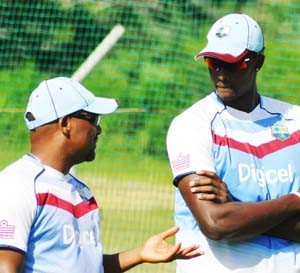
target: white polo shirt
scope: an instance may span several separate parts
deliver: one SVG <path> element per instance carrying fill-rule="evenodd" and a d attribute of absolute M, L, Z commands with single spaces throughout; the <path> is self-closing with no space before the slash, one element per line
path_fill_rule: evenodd
<path fill-rule="evenodd" d="M 69 174 L 65 175 L 52 168 L 43 165 L 36 159 L 30 155 L 26 155 L 0 172 L 0 248 L 9 248 L 24 253 L 24 273 L 30 272 L 39 273 L 64 273 L 68 272 L 77 273 L 87 272 L 92 273 L 103 273 L 103 255 L 99 235 L 100 218 L 97 203 L 87 186 Z"/>
<path fill-rule="evenodd" d="M 214 171 L 226 183 L 229 190 L 236 201 L 245 202 L 256 202 L 273 199 L 289 193 L 300 188 L 300 108 L 280 101 L 262 96 L 260 104 L 251 113 L 247 113 L 225 106 L 215 93 L 213 92 L 176 117 L 172 122 L 168 132 L 167 141 L 167 148 L 175 186 L 181 177 L 199 170 L 207 170 Z M 218 272 L 227 273 L 232 272 L 247 273 L 260 272 L 267 273 L 300 272 L 300 244 L 278 238 L 262 235 L 247 241 L 236 243 L 230 243 L 223 241 L 214 241 L 205 237 L 183 199 L 178 189 L 176 189 L 175 208 L 175 223 L 181 227 L 176 239 L 186 245 L 193 243 L 199 243 L 206 254 L 192 260 L 177 260 L 177 273 L 205 273 Z"/>

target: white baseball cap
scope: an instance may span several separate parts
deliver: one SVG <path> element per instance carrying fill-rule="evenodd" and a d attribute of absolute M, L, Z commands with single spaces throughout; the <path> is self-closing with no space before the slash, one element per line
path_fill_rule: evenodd
<path fill-rule="evenodd" d="M 108 114 L 113 112 L 118 108 L 118 103 L 115 99 L 107 98 L 97 97 L 77 81 L 73 79 L 65 77 L 58 77 L 51 79 L 42 81 L 36 89 L 31 93 L 24 117 L 28 128 L 31 130 L 55 120 L 61 117 L 68 115 L 77 111 L 82 110 L 96 114 L 102 115 L 103 114 Z"/>
<path fill-rule="evenodd" d="M 208 33 L 207 38 L 208 43 L 205 48 L 195 56 L 196 61 L 201 57 L 211 57 L 219 59 L 229 63 L 233 63 L 238 61 L 247 55 L 248 51 L 252 51 L 258 53 L 262 53 L 264 49 L 264 39 L 262 31 L 258 23 L 246 14 L 230 14 L 221 18 L 215 22 Z"/>

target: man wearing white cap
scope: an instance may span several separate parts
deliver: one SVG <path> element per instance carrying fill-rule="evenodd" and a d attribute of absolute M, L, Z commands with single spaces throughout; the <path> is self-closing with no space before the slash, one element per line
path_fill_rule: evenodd
<path fill-rule="evenodd" d="M 300 186 L 300 107 L 260 95 L 257 88 L 256 77 L 264 62 L 264 40 L 262 30 L 255 20 L 244 14 L 228 14 L 215 22 L 207 35 L 208 42 L 206 46 L 195 58 L 205 60 L 214 87 L 214 91 L 174 118 L 170 126 L 167 137 L 167 149 L 176 187 L 175 208 L 175 222 L 181 229 L 175 237 L 186 245 L 192 242 L 201 244 L 206 255 L 187 261 L 177 261 L 177 273 L 206 273 L 217 272 L 226 273 L 230 272 L 247 273 L 257 272 L 262 273 L 295 273 L 300 271 L 300 195 L 298 191 Z M 232 197 L 227 199 L 226 186 Z M 211 193 L 205 194 L 208 189 Z"/>
<path fill-rule="evenodd" d="M 100 222 L 98 206 L 89 188 L 82 182 L 69 173 L 71 167 L 85 161 L 92 161 L 95 157 L 95 150 L 98 137 L 101 133 L 99 122 L 100 115 L 112 113 L 118 106 L 117 101 L 113 99 L 96 97 L 77 81 L 63 77 L 43 81 L 31 94 L 25 114 L 25 120 L 30 132 L 31 152 L 9 166 L 0 173 L 0 272 L 7 273 L 23 272 L 28 273 L 98 273 L 123 272 L 143 262 L 166 262 L 179 258 L 191 258 L 202 254 L 195 244 L 186 248 L 181 248 L 180 243 L 174 246 L 167 243 L 165 239 L 173 235 L 178 231 L 177 226 L 150 238 L 144 246 L 132 250 L 110 255 L 103 255 L 99 234 L 99 226 Z"/>

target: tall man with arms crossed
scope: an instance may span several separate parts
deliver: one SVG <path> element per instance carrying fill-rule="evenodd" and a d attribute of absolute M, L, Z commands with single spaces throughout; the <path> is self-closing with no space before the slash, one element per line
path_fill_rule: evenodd
<path fill-rule="evenodd" d="M 0 273 L 103 273 L 114 273 L 123 272 L 143 262 L 167 262 L 179 258 L 191 258 L 201 254 L 196 244 L 186 248 L 181 248 L 179 243 L 175 246 L 169 244 L 164 240 L 178 232 L 177 226 L 150 238 L 143 246 L 131 250 L 109 255 L 103 255 L 99 234 L 100 219 L 98 206 L 91 192 L 87 186 L 69 173 L 71 167 L 82 162 L 94 160 L 96 144 L 101 131 L 99 121 L 100 115 L 113 112 L 119 104 L 113 99 L 96 97 L 77 81 L 63 77 L 43 81 L 31 94 L 25 114 L 25 120 L 30 132 L 31 149 L 29 153 L 3 170 L 0 175 Z"/>
<path fill-rule="evenodd" d="M 205 60 L 214 87 L 214 91 L 174 118 L 170 126 L 167 137 L 167 149 L 176 187 L 175 220 L 180 227 L 177 239 L 185 244 L 200 243 L 203 247 L 206 255 L 187 261 L 177 261 L 177 273 L 209 273 L 214 272 L 227 273 L 231 272 L 246 273 L 291 273 L 300 272 L 300 213 L 300 200 L 298 192 L 300 181 L 300 107 L 260 95 L 257 89 L 256 77 L 264 62 L 264 38 L 260 26 L 251 18 L 244 14 L 229 14 L 218 20 L 212 27 L 207 36 L 208 42 L 206 46 L 195 58 Z M 209 201 L 206 194 L 200 194 L 204 190 L 213 189 L 212 193 L 217 196 L 225 190 L 224 181 L 233 199 L 224 203 L 219 199 Z"/>

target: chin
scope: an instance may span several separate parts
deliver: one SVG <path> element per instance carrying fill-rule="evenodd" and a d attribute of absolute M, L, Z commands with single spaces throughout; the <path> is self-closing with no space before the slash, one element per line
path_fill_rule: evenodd
<path fill-rule="evenodd" d="M 95 157 L 96 156 L 91 156 L 93 157 L 89 157 L 86 161 L 90 162 L 93 161 L 94 161 Z"/>
<path fill-rule="evenodd" d="M 222 100 L 226 102 L 231 101 L 235 99 L 235 95 L 231 89 L 219 88 L 218 87 L 216 91 L 217 93 L 217 94 Z"/>
<path fill-rule="evenodd" d="M 96 156 L 95 152 L 93 152 L 88 155 L 87 156 L 85 160 L 87 162 L 89 162 L 94 160 Z"/>

